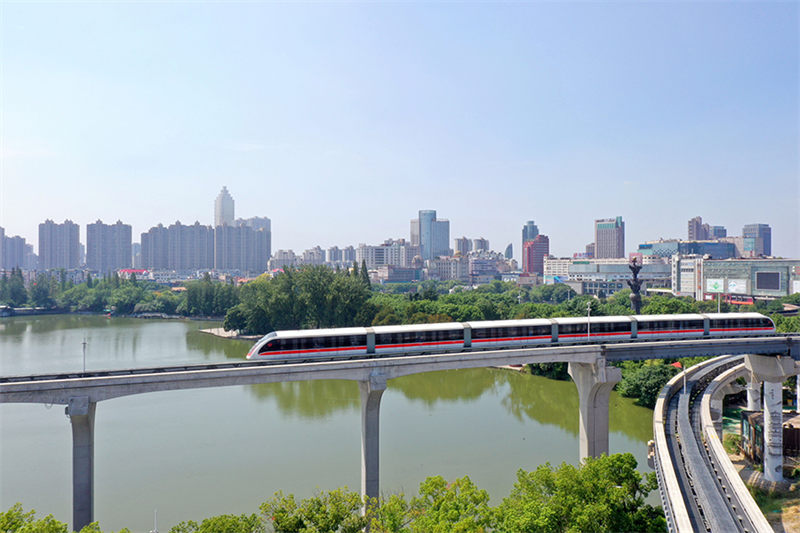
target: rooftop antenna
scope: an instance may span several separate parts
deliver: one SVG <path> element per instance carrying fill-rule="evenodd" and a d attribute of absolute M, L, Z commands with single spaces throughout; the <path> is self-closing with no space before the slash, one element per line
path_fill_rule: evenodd
<path fill-rule="evenodd" d="M 85 335 L 82 343 L 83 363 L 83 373 L 87 372 L 86 371 L 86 351 L 87 343 L 88 345 Z"/>
<path fill-rule="evenodd" d="M 157 509 L 154 509 L 154 529 L 149 532 L 151 533 L 159 533 L 157 527 Z"/>

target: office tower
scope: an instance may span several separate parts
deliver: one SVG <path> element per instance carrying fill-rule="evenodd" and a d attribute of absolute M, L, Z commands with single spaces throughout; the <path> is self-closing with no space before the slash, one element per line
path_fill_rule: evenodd
<path fill-rule="evenodd" d="M 549 238 L 545 235 L 539 234 L 531 241 L 526 242 L 523 251 L 523 260 L 528 268 L 523 272 L 543 275 L 544 271 L 544 258 L 549 255 Z"/>
<path fill-rule="evenodd" d="M 465 237 L 457 238 L 454 240 L 455 244 L 454 251 L 463 255 L 467 255 L 472 249 L 472 241 Z"/>
<path fill-rule="evenodd" d="M 504 255 L 505 259 L 510 260 L 513 258 L 513 244 L 509 243 L 506 248 L 505 251 Z"/>
<path fill-rule="evenodd" d="M 712 239 L 718 239 L 727 237 L 727 231 L 725 227 L 716 225 L 717 226 L 711 226 L 711 233 L 709 237 Z"/>
<path fill-rule="evenodd" d="M 113 225 L 108 225 L 99 220 L 95 223 L 86 225 L 86 268 L 102 274 L 109 273 L 124 268 L 132 267 L 131 248 L 131 226 L 118 221 Z"/>
<path fill-rule="evenodd" d="M 63 224 L 56 224 L 51 220 L 47 220 L 39 226 L 39 266 L 42 270 L 63 268 L 68 269 L 75 269 L 79 268 L 80 255 L 79 226 L 68 219 Z"/>
<path fill-rule="evenodd" d="M 449 220 L 443 219 L 437 219 L 435 210 L 420 210 L 417 219 L 411 221 L 410 241 L 412 246 L 420 246 L 422 258 L 426 260 L 441 256 L 448 256 L 452 253 L 449 247 Z"/>
<path fill-rule="evenodd" d="M 489 252 L 489 240 L 482 238 L 478 238 L 473 240 L 473 250 L 476 252 Z"/>
<path fill-rule="evenodd" d="M 523 255 L 522 259 L 523 265 L 523 272 L 529 272 L 529 267 L 527 264 L 527 258 L 525 252 L 525 243 L 533 241 L 539 233 L 538 227 L 533 220 L 528 220 L 525 224 L 522 229 L 522 247 Z"/>
<path fill-rule="evenodd" d="M 750 238 L 755 239 L 755 251 L 757 255 L 771 256 L 771 227 L 767 224 L 763 224 L 757 223 L 755 224 L 748 224 L 743 227 L 742 236 L 746 239 Z"/>
<path fill-rule="evenodd" d="M 215 202 L 214 221 L 214 226 L 232 225 L 234 221 L 234 201 L 224 185 Z"/>
<path fill-rule="evenodd" d="M 625 234 L 624 222 L 620 216 L 615 218 L 595 220 L 595 258 L 625 258 Z"/>
<path fill-rule="evenodd" d="M 169 266 L 169 230 L 161 224 L 152 228 L 145 233 L 141 233 L 141 251 L 142 259 L 141 265 L 143 269 L 154 270 L 166 270 Z"/>

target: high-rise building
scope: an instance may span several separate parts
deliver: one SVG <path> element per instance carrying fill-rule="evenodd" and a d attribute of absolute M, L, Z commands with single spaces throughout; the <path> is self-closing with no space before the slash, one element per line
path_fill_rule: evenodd
<path fill-rule="evenodd" d="M 214 229 L 209 226 L 203 225 L 196 221 L 193 225 L 184 225 L 177 221 L 168 227 L 168 269 L 177 271 L 210 270 L 214 268 Z"/>
<path fill-rule="evenodd" d="M 264 244 L 266 251 L 267 258 L 271 257 L 271 220 L 267 217 L 252 217 L 245 219 L 236 219 L 235 225 L 240 226 L 247 226 L 257 231 L 263 229 L 265 233 L 260 238 L 266 238 L 266 243 Z"/>
<path fill-rule="evenodd" d="M 482 238 L 473 239 L 473 250 L 476 252 L 489 252 L 489 240 Z"/>
<path fill-rule="evenodd" d="M 755 239 L 756 256 L 757 255 L 771 256 L 771 227 L 767 224 L 763 224 L 758 223 L 754 224 L 748 224 L 743 227 L 742 233 L 744 238 L 750 238 Z"/>
<path fill-rule="evenodd" d="M 325 253 L 323 249 L 319 246 L 315 246 L 314 248 L 308 249 L 303 252 L 302 261 L 303 264 L 314 265 L 323 265 L 325 262 Z"/>
<path fill-rule="evenodd" d="M 327 263 L 334 264 L 338 264 L 342 263 L 342 250 L 339 249 L 338 246 L 333 246 L 327 249 L 326 258 Z"/>
<path fill-rule="evenodd" d="M 234 200 L 224 185 L 221 191 L 215 200 L 214 221 L 214 226 L 233 225 L 234 219 Z"/>
<path fill-rule="evenodd" d="M 703 240 L 708 240 L 710 237 L 711 229 L 709 225 L 702 222 L 702 217 L 696 216 L 688 221 L 687 230 L 688 240 L 692 241 Z"/>
<path fill-rule="evenodd" d="M 537 235 L 539 235 L 539 231 L 538 227 L 533 220 L 528 220 L 525 224 L 522 229 L 522 247 L 523 255 L 522 259 L 523 265 L 523 272 L 529 272 L 529 267 L 527 264 L 527 260 L 525 252 L 525 244 L 534 240 Z"/>
<path fill-rule="evenodd" d="M 354 247 L 350 245 L 346 247 L 342 250 L 342 262 L 346 264 L 352 264 L 356 259 L 356 251 Z"/>
<path fill-rule="evenodd" d="M 169 267 L 169 230 L 161 224 L 157 226 L 153 227 L 145 233 L 141 233 L 141 268 L 151 270 L 167 270 Z"/>
<path fill-rule="evenodd" d="M 113 225 L 104 224 L 101 220 L 86 226 L 86 268 L 104 274 L 132 266 L 131 247 L 131 226 L 118 221 Z"/>
<path fill-rule="evenodd" d="M 39 268 L 44 270 L 51 269 L 75 269 L 79 268 L 80 255 L 79 226 L 70 220 L 66 220 L 61 224 L 56 224 L 51 220 L 47 220 L 39 226 Z"/>
<path fill-rule="evenodd" d="M 267 248 L 269 240 L 267 230 L 263 229 L 255 230 L 249 226 L 233 226 L 224 224 L 214 228 L 214 266 L 215 270 L 248 272 L 260 274 L 267 270 L 268 261 Z"/>
<path fill-rule="evenodd" d="M 472 241 L 466 237 L 458 238 L 454 240 L 455 244 L 454 251 L 463 255 L 467 255 L 472 249 Z"/>
<path fill-rule="evenodd" d="M 625 226 L 621 216 L 615 218 L 595 220 L 595 253 L 594 257 L 599 259 L 606 258 L 625 258 Z"/>
<path fill-rule="evenodd" d="M 595 251 L 596 247 L 594 242 L 590 243 L 585 246 L 585 257 L 588 258 L 594 258 L 595 256 Z"/>
<path fill-rule="evenodd" d="M 710 238 L 713 239 L 717 239 L 727 237 L 727 229 L 723 226 L 716 225 L 711 227 L 711 231 Z"/>
<path fill-rule="evenodd" d="M 449 220 L 443 219 L 437 219 L 435 210 L 420 210 L 417 219 L 411 221 L 411 225 L 410 237 L 411 245 L 416 245 L 420 246 L 422 258 L 426 260 L 441 256 L 448 256 L 453 253 L 449 248 Z"/>
<path fill-rule="evenodd" d="M 526 273 L 531 273 L 543 275 L 544 271 L 544 258 L 549 255 L 549 238 L 545 235 L 539 234 L 531 241 L 526 242 L 523 251 L 523 260 L 527 267 Z"/>
<path fill-rule="evenodd" d="M 0 227 L 0 270 L 10 270 L 14 268 L 30 269 L 35 267 L 35 265 L 30 257 L 32 255 L 31 246 L 27 244 L 24 238 L 19 236 L 6 237 L 4 228 Z"/>
<path fill-rule="evenodd" d="M 510 260 L 513 258 L 513 243 L 509 243 L 506 248 L 505 251 L 504 255 L 505 259 Z"/>

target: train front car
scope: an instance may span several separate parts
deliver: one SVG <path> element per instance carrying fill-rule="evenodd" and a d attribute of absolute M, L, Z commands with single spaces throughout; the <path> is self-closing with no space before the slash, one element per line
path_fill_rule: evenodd
<path fill-rule="evenodd" d="M 247 357 L 249 359 L 267 359 L 286 360 L 322 358 L 366 354 L 366 328 L 338 328 L 336 329 L 301 330 L 280 331 L 271 333 L 260 340 L 251 350 Z"/>
<path fill-rule="evenodd" d="M 760 314 L 750 312 L 748 313 L 710 313 L 705 315 L 709 320 L 709 335 L 722 337 L 737 336 L 747 336 L 771 334 L 776 332 L 774 323 L 770 318 Z"/>

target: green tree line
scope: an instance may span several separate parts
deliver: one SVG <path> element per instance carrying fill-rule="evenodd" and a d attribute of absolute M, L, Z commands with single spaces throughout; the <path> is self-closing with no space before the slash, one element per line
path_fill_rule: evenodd
<path fill-rule="evenodd" d="M 429 477 L 419 485 L 419 493 L 409 499 L 403 494 L 395 494 L 364 502 L 360 494 L 341 488 L 298 501 L 293 495 L 279 492 L 259 506 L 259 513 L 236 515 L 221 515 L 199 521 L 184 521 L 171 528 L 169 533 L 357 533 L 369 526 L 371 533 L 474 533 L 573 532 L 666 531 L 666 521 L 661 509 L 646 503 L 646 497 L 657 485 L 655 473 L 642 474 L 636 470 L 637 464 L 632 454 L 615 454 L 589 460 L 578 466 L 562 463 L 558 468 L 545 463 L 532 471 L 518 470 L 516 481 L 509 495 L 496 506 L 491 506 L 488 492 L 480 488 L 467 476 L 449 482 L 440 476 Z M 18 503 L 0 517 L 0 533 L 40 532 L 49 533 L 68 533 L 68 527 L 50 516 L 37 520 L 33 511 L 26 513 Z M 97 523 L 83 529 L 80 533 L 101 533 Z"/>

